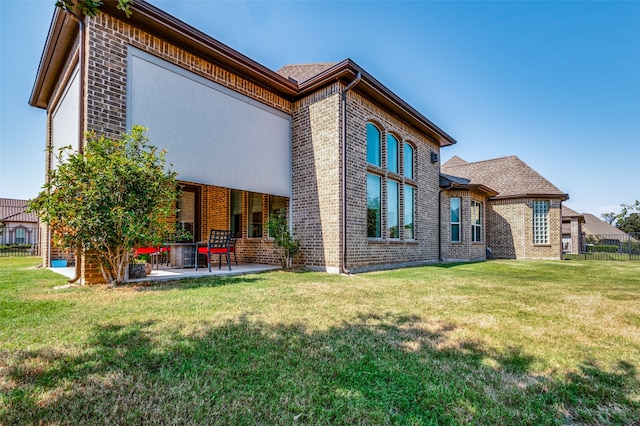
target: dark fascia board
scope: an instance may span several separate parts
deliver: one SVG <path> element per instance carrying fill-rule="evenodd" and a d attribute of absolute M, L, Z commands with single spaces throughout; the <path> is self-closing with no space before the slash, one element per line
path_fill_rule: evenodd
<path fill-rule="evenodd" d="M 200 31 L 154 6 L 142 0 L 133 1 L 131 17 L 127 18 L 122 11 L 117 9 L 118 2 L 114 0 L 106 0 L 101 8 L 102 12 L 118 18 L 131 25 L 178 46 L 204 59 L 215 63 L 239 75 L 288 99 L 296 95 L 297 91 L 297 85 L 286 78 L 282 76 Z"/>
<path fill-rule="evenodd" d="M 127 19 L 123 11 L 117 9 L 117 1 L 107 0 L 101 7 L 101 12 L 116 17 L 131 25 L 172 43 L 198 56 L 215 63 L 289 100 L 293 100 L 298 92 L 296 84 L 225 45 L 155 7 L 141 0 L 136 0 L 131 7 L 133 14 Z M 34 107 L 47 108 L 53 89 L 77 36 L 78 24 L 61 9 L 56 8 L 54 14 L 29 103 Z"/>
<path fill-rule="evenodd" d="M 56 80 L 65 64 L 77 37 L 79 29 L 78 25 L 75 21 L 59 8 L 55 8 L 54 14 L 52 19 L 42 55 L 40 61 L 36 78 L 29 101 L 30 106 L 46 109 L 55 88 Z"/>
<path fill-rule="evenodd" d="M 446 133 L 403 100 L 350 59 L 347 59 L 300 84 L 300 96 L 304 96 L 337 80 L 341 80 L 346 83 L 350 83 L 360 72 L 361 80 L 353 89 L 374 100 L 420 131 L 426 134 L 441 147 L 455 144 L 456 140 Z"/>
<path fill-rule="evenodd" d="M 101 8 L 102 13 L 106 13 L 158 37 L 168 41 L 202 58 L 213 62 L 289 100 L 293 101 L 337 80 L 352 81 L 359 72 L 363 80 L 353 88 L 380 104 L 430 138 L 441 147 L 457 143 L 454 139 L 365 71 L 349 58 L 299 85 L 267 68 L 161 10 L 141 0 L 136 0 L 132 6 L 132 15 L 128 18 L 118 9 L 116 0 L 106 0 Z M 29 104 L 33 106 L 47 108 L 58 76 L 64 64 L 77 35 L 78 25 L 63 11 L 56 8 Z"/>
<path fill-rule="evenodd" d="M 441 182 L 441 189 L 447 190 L 451 189 L 458 190 L 466 190 L 473 191 L 479 193 L 484 194 L 487 198 L 494 199 L 498 192 L 489 187 L 485 185 L 479 184 L 462 184 L 449 180 L 449 185 L 443 186 Z"/>
<path fill-rule="evenodd" d="M 543 199 L 560 199 L 561 201 L 565 201 L 570 198 L 568 194 L 560 194 L 556 193 L 552 194 L 547 194 L 533 193 L 531 194 L 527 193 L 522 194 L 508 195 L 501 196 L 499 195 L 491 198 L 491 200 L 508 199 L 528 198 Z"/>

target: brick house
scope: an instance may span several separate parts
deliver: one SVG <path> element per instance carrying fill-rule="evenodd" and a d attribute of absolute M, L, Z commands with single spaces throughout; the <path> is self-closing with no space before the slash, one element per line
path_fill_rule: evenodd
<path fill-rule="evenodd" d="M 439 149 L 457 142 L 350 59 L 335 63 L 288 65 L 275 72 L 143 1 L 136 0 L 131 17 L 126 18 L 113 1 L 105 1 L 100 15 L 83 18 L 82 30 L 70 14 L 56 9 L 29 104 L 47 110 L 47 146 L 75 145 L 82 150 L 82 132 L 90 131 L 115 137 L 138 123 L 149 128 L 148 136 L 154 145 L 168 150 L 167 158 L 184 187 L 176 223 L 192 232 L 196 240 L 204 240 L 212 228 L 231 229 L 239 238 L 236 249 L 241 262 L 278 263 L 265 225 L 270 213 L 286 207 L 295 236 L 301 241 L 301 250 L 294 262 L 311 269 L 332 272 L 356 272 L 372 269 L 438 262 L 442 257 L 440 217 L 443 213 Z M 449 199 L 458 190 L 466 204 L 497 195 L 489 185 L 458 181 L 456 189 L 447 189 Z M 456 254 L 448 247 L 446 258 L 482 259 L 485 241 L 480 246 L 469 244 L 467 252 Z M 85 258 L 80 267 L 84 282 L 99 282 L 103 276 Z M 52 256 L 43 249 L 45 263 Z M 46 168 L 56 167 L 48 157 Z"/>
<path fill-rule="evenodd" d="M 480 193 L 473 197 L 469 188 L 469 197 L 477 212 L 474 216 L 476 223 L 466 223 L 467 228 L 472 230 L 460 233 L 470 235 L 477 241 L 471 241 L 471 245 L 477 245 L 478 249 L 474 254 L 480 259 L 484 241 L 491 250 L 494 257 L 499 258 L 528 259 L 532 258 L 545 259 L 560 259 L 562 255 L 562 203 L 568 196 L 516 156 L 511 156 L 472 163 L 455 156 L 442 165 L 442 173 L 446 176 L 455 176 L 468 180 L 469 185 L 485 185 L 495 192 L 491 194 L 485 190 L 486 199 L 482 199 Z M 443 203 L 444 217 L 455 217 L 449 212 L 459 205 L 458 197 L 464 197 L 456 187 L 446 187 L 446 193 L 451 203 Z M 458 243 L 449 237 L 448 242 L 453 246 Z M 462 221 L 459 226 L 464 230 L 466 222 Z M 485 211 L 485 219 L 481 217 L 483 206 Z M 458 223 L 451 221 L 451 227 Z"/>
<path fill-rule="evenodd" d="M 38 217 L 33 213 L 27 212 L 28 202 L 27 200 L 0 198 L 0 244 L 4 245 L 25 244 L 38 244 Z"/>
<path fill-rule="evenodd" d="M 80 150 L 83 130 L 116 137 L 136 123 L 148 127 L 151 142 L 169 151 L 168 158 L 185 187 L 177 223 L 191 230 L 199 241 L 205 238 L 211 228 L 230 228 L 240 236 L 237 248 L 239 260 L 246 262 L 277 263 L 265 224 L 271 211 L 286 206 L 296 236 L 303 244 L 296 262 L 309 268 L 331 272 L 360 271 L 385 265 L 409 265 L 438 261 L 438 200 L 439 164 L 436 159 L 441 148 L 456 141 L 349 59 L 336 63 L 284 67 L 278 74 L 143 1 L 136 1 L 130 19 L 117 10 L 114 2 L 106 1 L 99 16 L 83 19 L 83 30 L 69 14 L 56 9 L 29 104 L 47 110 L 47 145 L 57 147 L 71 143 Z M 102 276 L 85 260 L 81 271 L 86 282 L 99 281 Z M 56 167 L 49 157 L 46 168 Z"/>

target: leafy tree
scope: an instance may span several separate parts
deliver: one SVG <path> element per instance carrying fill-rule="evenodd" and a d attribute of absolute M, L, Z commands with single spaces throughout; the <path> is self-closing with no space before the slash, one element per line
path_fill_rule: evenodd
<path fill-rule="evenodd" d="M 610 223 L 615 225 L 619 229 L 627 233 L 640 232 L 640 200 L 636 200 L 634 204 L 621 204 L 621 211 L 619 214 L 609 213 L 602 214 L 602 217 Z M 614 218 L 610 221 L 608 220 L 612 217 Z"/>
<path fill-rule="evenodd" d="M 619 219 L 617 225 L 618 228 L 626 233 L 640 233 L 640 213 L 633 212 Z"/>
<path fill-rule="evenodd" d="M 57 0 L 55 6 L 64 10 L 74 12 L 76 10 L 87 16 L 94 16 L 100 12 L 99 8 L 102 6 L 103 2 L 100 0 Z M 134 0 L 118 0 L 117 8 L 122 10 L 129 18 L 132 12 L 130 8 Z"/>
<path fill-rule="evenodd" d="M 57 168 L 49 171 L 49 183 L 45 184 L 39 195 L 30 205 L 30 210 L 34 211 L 52 228 L 52 241 L 64 249 L 71 250 L 79 249 L 85 253 L 94 253 L 107 283 L 120 284 L 128 278 L 128 267 L 135 248 L 158 245 L 175 232 L 172 221 L 166 219 L 176 216 L 175 201 L 179 193 L 175 178 L 177 174 L 165 168 L 165 151 L 159 151 L 149 144 L 144 134 L 147 129 L 140 126 L 134 126 L 130 133 L 123 133 L 121 138 L 113 139 L 91 133 L 86 133 L 87 143 L 83 154 L 76 152 L 69 146 L 60 149 L 56 156 L 60 164 Z"/>
<path fill-rule="evenodd" d="M 294 257 L 298 252 L 300 248 L 300 241 L 294 239 L 289 230 L 286 211 L 285 209 L 280 209 L 275 213 L 271 214 L 267 223 L 269 234 L 273 239 L 274 247 L 280 251 L 281 255 L 282 264 L 285 269 L 291 269 Z"/>
<path fill-rule="evenodd" d="M 608 223 L 611 225 L 613 225 L 616 219 L 616 213 L 612 212 L 608 212 L 610 213 L 605 213 L 601 214 L 602 218 Z"/>

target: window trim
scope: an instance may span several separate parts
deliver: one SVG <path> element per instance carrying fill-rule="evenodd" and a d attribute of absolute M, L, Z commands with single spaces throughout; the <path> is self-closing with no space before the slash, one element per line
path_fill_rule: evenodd
<path fill-rule="evenodd" d="M 382 135 L 383 133 L 380 127 L 370 121 L 366 123 L 366 163 L 378 167 L 382 167 Z M 377 162 L 370 162 L 370 157 L 369 159 L 370 152 L 373 152 L 373 150 L 370 151 L 370 144 L 369 146 L 370 138 L 369 128 L 375 129 L 377 132 L 377 152 L 375 153 Z"/>
<path fill-rule="evenodd" d="M 403 229 L 402 238 L 406 241 L 415 241 L 416 239 L 415 219 L 416 201 L 416 187 L 410 184 L 404 183 L 403 186 L 403 196 L 404 206 L 402 229 Z M 405 233 L 407 228 L 407 199 L 406 194 L 408 194 L 407 188 L 411 188 L 412 200 L 411 207 L 411 236 L 407 237 Z"/>
<path fill-rule="evenodd" d="M 483 212 L 484 208 L 484 203 L 476 200 L 470 200 L 471 220 L 471 243 L 484 243 L 483 223 L 484 225 L 484 216 Z M 474 216 L 477 207 L 478 218 L 474 220 Z"/>
<path fill-rule="evenodd" d="M 400 217 L 400 190 L 401 182 L 393 179 L 386 179 L 387 185 L 387 204 L 386 202 L 387 212 L 386 231 L 387 239 L 392 240 L 397 240 L 401 238 L 400 228 L 401 224 Z M 390 218 L 390 214 L 389 214 L 392 201 L 395 201 L 396 215 L 396 220 L 394 224 L 393 224 L 396 228 L 396 232 L 397 236 L 391 236 Z M 395 185 L 396 189 L 395 200 L 392 200 L 390 194 L 390 184 Z"/>
<path fill-rule="evenodd" d="M 382 230 L 383 226 L 382 219 L 382 183 L 383 177 L 375 173 L 367 172 L 366 174 L 367 178 L 366 187 L 366 210 L 367 230 L 366 234 L 368 239 L 373 239 L 377 240 L 382 239 Z M 376 221 L 376 226 L 377 224 L 375 235 L 370 235 L 369 230 L 371 229 L 369 224 L 370 220 L 369 187 L 369 178 L 370 176 L 378 179 L 378 205 Z"/>
<path fill-rule="evenodd" d="M 549 219 L 550 209 L 550 200 L 533 200 L 531 205 L 532 211 L 532 229 L 533 245 L 550 245 L 550 223 Z M 544 211 L 539 210 L 543 205 L 545 207 Z"/>
<path fill-rule="evenodd" d="M 403 144 L 402 156 L 403 172 L 404 177 L 411 180 L 415 180 L 415 157 L 416 147 L 411 143 L 407 141 L 404 141 Z M 407 163 L 406 154 L 406 149 L 407 147 L 411 149 L 411 161 Z M 406 164 L 411 164 L 411 174 L 408 176 Z"/>
<path fill-rule="evenodd" d="M 248 192 L 247 215 L 247 238 L 254 239 L 259 239 L 263 238 L 264 234 L 264 194 L 260 193 L 252 192 Z M 258 236 L 253 235 L 252 229 L 252 225 L 254 225 L 252 218 L 253 213 L 259 213 L 252 211 L 252 196 L 256 196 L 256 200 L 260 195 L 260 216 L 259 231 L 260 231 Z"/>
<path fill-rule="evenodd" d="M 450 197 L 450 241 L 453 243 L 461 243 L 461 221 L 462 201 L 461 197 Z M 454 200 L 457 200 L 458 204 L 458 221 L 453 221 L 453 207 L 452 205 Z M 453 239 L 454 231 L 453 233 L 454 226 L 457 226 L 457 233 L 458 239 L 456 240 Z"/>

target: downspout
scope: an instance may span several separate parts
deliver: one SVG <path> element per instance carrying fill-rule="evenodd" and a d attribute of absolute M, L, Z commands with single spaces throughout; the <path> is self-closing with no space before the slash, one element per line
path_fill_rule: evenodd
<path fill-rule="evenodd" d="M 361 72 L 358 72 L 355 78 L 342 92 L 341 103 L 342 101 L 342 175 L 341 186 L 342 208 L 341 248 L 342 254 L 341 265 L 340 269 L 342 274 L 350 274 L 350 273 L 347 267 L 347 203 L 346 190 L 347 168 L 347 94 L 354 86 L 360 82 L 361 78 Z"/>
<path fill-rule="evenodd" d="M 79 52 L 78 58 L 80 83 L 79 94 L 79 128 L 78 151 L 81 155 L 83 152 L 83 142 L 85 121 L 84 118 L 84 97 L 85 75 L 84 56 L 85 58 L 85 25 L 82 18 L 67 8 L 62 9 L 73 19 L 79 24 L 79 35 L 80 39 L 78 48 Z M 81 245 L 76 245 L 75 276 L 67 281 L 70 283 L 74 283 L 81 279 L 81 263 L 82 259 L 81 252 Z"/>

